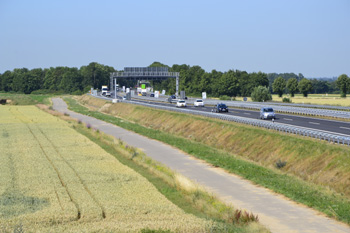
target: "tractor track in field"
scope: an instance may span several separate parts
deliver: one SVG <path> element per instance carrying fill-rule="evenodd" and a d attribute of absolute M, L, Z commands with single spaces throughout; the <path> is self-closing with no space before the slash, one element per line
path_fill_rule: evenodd
<path fill-rule="evenodd" d="M 77 210 L 77 215 L 76 220 L 79 220 L 81 217 L 81 211 L 79 205 L 73 197 L 62 177 L 58 169 L 55 165 L 52 160 L 46 152 L 43 147 L 39 140 L 27 123 L 22 119 L 15 114 L 16 113 L 11 112 L 14 118 L 16 118 L 24 124 L 37 142 L 39 146 L 45 157 L 56 173 L 60 182 L 62 186 L 66 191 L 68 196 L 69 196 L 70 201 L 73 203 Z M 18 111 L 17 110 L 18 114 L 22 114 Z M 24 116 L 22 115 L 22 117 L 26 117 Z"/>
<path fill-rule="evenodd" d="M 36 127 L 49 143 L 52 148 L 54 149 L 57 154 L 62 160 L 73 172 L 77 178 L 84 189 L 99 208 L 100 208 L 101 212 L 101 216 L 103 219 L 106 218 L 106 213 L 105 209 L 88 187 L 82 178 L 77 171 L 71 164 L 60 152 L 58 148 L 48 136 L 43 131 L 39 126 L 36 126 Z M 40 142 L 28 125 L 26 123 L 26 125 L 30 130 L 32 134 L 39 143 L 39 144 L 46 156 L 47 154 L 44 150 Z M 81 210 L 78 208 L 79 209 L 78 214 L 78 219 L 80 219 L 81 215 Z M 73 200 L 72 196 L 69 192 L 70 199 Z M 63 180 L 61 176 L 60 177 L 60 178 L 62 184 Z M 53 164 L 53 161 L 50 159 L 49 161 Z M 78 203 L 76 203 L 77 205 L 75 206 L 79 207 Z M 26 117 L 22 115 L 22 117 L 26 118 Z M 56 170 L 57 173 L 58 169 L 56 166 L 57 172 Z M 21 114 L 20 112 L 17 113 Z"/>
<path fill-rule="evenodd" d="M 42 130 L 38 125 L 37 127 L 38 129 L 43 135 L 51 145 L 59 156 L 71 169 L 74 173 L 78 179 L 80 183 L 81 183 L 85 190 L 96 204 L 101 210 L 101 214 L 102 218 L 106 218 L 106 213 L 104 208 L 102 205 L 93 194 L 84 181 L 73 166 L 69 163 L 59 151 L 57 147 L 48 137 Z"/>

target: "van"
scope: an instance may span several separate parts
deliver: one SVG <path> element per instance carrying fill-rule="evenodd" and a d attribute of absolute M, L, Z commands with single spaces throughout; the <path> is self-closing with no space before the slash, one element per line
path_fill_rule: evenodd
<path fill-rule="evenodd" d="M 276 119 L 276 118 L 273 108 L 269 107 L 263 107 L 265 108 L 261 108 L 260 113 L 260 119 L 264 119 L 262 120 L 269 119 Z"/>

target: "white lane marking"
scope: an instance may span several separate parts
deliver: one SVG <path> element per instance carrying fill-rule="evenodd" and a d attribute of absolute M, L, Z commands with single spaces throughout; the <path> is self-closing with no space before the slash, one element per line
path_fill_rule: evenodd
<path fill-rule="evenodd" d="M 293 121 L 293 119 L 287 118 L 283 118 L 284 120 Z"/>
<path fill-rule="evenodd" d="M 320 125 L 320 123 L 313 122 L 309 122 L 309 124 Z"/>
<path fill-rule="evenodd" d="M 350 130 L 350 128 L 346 127 L 341 127 L 339 128 L 346 129 Z"/>
<path fill-rule="evenodd" d="M 251 113 L 245 113 L 243 114 L 250 115 L 251 115 Z"/>

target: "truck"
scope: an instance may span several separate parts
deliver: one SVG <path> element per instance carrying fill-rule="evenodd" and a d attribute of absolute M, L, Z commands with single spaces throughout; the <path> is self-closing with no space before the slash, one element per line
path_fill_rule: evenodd
<path fill-rule="evenodd" d="M 102 85 L 101 91 L 101 95 L 106 95 L 108 91 L 108 86 L 106 85 Z"/>

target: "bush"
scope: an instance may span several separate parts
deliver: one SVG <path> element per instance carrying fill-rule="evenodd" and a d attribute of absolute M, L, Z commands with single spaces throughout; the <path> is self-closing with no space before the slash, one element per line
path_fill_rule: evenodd
<path fill-rule="evenodd" d="M 83 90 L 84 94 L 85 93 L 91 92 L 90 91 L 92 87 L 90 86 L 86 86 Z"/>
<path fill-rule="evenodd" d="M 51 91 L 47 89 L 40 89 L 38 90 L 32 91 L 31 94 L 50 94 L 54 91 Z"/>
<path fill-rule="evenodd" d="M 258 86 L 257 88 L 256 86 L 251 94 L 251 97 L 253 101 L 258 102 L 262 102 L 270 100 L 272 100 L 272 98 L 271 94 L 268 89 L 264 86 Z"/>
<path fill-rule="evenodd" d="M 276 162 L 276 166 L 279 170 L 280 169 L 286 166 L 287 162 L 285 161 L 281 161 L 280 159 Z"/>
<path fill-rule="evenodd" d="M 40 89 L 38 90 L 32 91 L 31 94 L 44 95 L 50 94 L 57 95 L 61 95 L 66 93 L 62 90 L 55 91 L 55 90 L 44 89 Z"/>
<path fill-rule="evenodd" d="M 77 90 L 71 93 L 73 95 L 81 95 L 84 93 L 80 90 Z"/>
<path fill-rule="evenodd" d="M 230 97 L 226 95 L 223 95 L 218 98 L 221 100 L 231 100 L 231 97 Z"/>
<path fill-rule="evenodd" d="M 291 103 L 292 102 L 290 98 L 285 97 L 281 100 L 285 103 Z"/>

